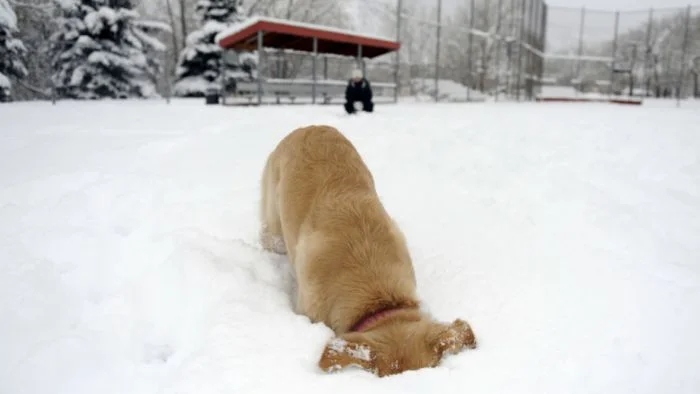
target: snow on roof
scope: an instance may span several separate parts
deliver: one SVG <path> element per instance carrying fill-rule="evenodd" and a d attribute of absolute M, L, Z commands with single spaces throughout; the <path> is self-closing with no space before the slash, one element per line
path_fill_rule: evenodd
<path fill-rule="evenodd" d="M 242 22 L 233 25 L 217 34 L 215 38 L 218 45 L 220 41 L 226 37 L 236 34 L 260 22 L 265 22 L 285 25 L 303 28 L 321 30 L 326 32 L 350 35 L 368 39 L 395 42 L 395 40 L 385 37 L 374 35 L 361 34 L 351 30 L 344 29 L 328 26 L 309 23 L 277 18 L 258 16 L 254 16 Z"/>
<path fill-rule="evenodd" d="M 17 29 L 16 22 L 17 24 L 17 19 L 15 14 L 13 10 L 10 6 L 7 0 L 0 0 L 0 26 L 4 26 L 8 28 L 13 31 Z"/>

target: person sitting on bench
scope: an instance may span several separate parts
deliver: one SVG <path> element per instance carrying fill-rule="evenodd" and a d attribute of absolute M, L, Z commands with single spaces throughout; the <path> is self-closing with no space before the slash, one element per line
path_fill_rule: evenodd
<path fill-rule="evenodd" d="M 366 112 L 373 112 L 373 103 L 372 101 L 373 95 L 370 83 L 363 75 L 362 71 L 358 69 L 354 69 L 352 75 L 352 77 L 347 84 L 345 95 L 346 101 L 344 106 L 348 114 L 352 114 L 356 112 L 355 105 L 356 101 L 362 103 L 362 110 Z"/>

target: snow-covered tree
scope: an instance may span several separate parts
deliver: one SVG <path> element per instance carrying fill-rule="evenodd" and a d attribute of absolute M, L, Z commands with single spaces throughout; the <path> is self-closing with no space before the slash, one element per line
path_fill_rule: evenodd
<path fill-rule="evenodd" d="M 197 5 L 196 10 L 201 27 L 188 35 L 186 42 L 186 46 L 181 53 L 176 74 L 176 82 L 174 86 L 174 95 L 179 96 L 194 97 L 203 96 L 208 88 L 217 86 L 221 71 L 222 49 L 217 43 L 215 38 L 219 32 L 241 21 L 241 0 L 200 0 Z M 251 58 L 241 58 L 238 66 L 227 66 L 227 79 L 233 78 L 238 79 L 250 76 L 255 65 Z"/>
<path fill-rule="evenodd" d="M 119 98 L 141 98 L 157 96 L 155 85 L 155 79 L 160 70 L 159 52 L 165 50 L 165 46 L 152 35 L 157 30 L 170 30 L 167 25 L 159 22 L 140 20 L 138 13 L 134 11 L 131 0 L 56 0 L 62 13 L 60 18 L 58 31 L 52 36 L 53 68 L 53 82 L 60 97 L 78 99 Z"/>
<path fill-rule="evenodd" d="M 21 78 L 27 76 L 27 70 L 20 57 L 26 52 L 25 47 L 21 40 L 13 37 L 17 30 L 17 19 L 15 14 L 7 0 L 0 0 L 0 102 L 9 101 L 11 97 L 11 85 L 10 77 Z"/>

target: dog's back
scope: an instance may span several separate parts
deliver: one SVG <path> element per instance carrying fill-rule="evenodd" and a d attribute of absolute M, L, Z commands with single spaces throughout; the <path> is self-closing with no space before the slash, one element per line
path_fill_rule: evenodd
<path fill-rule="evenodd" d="M 348 331 L 354 323 L 369 311 L 390 307 L 415 305 L 415 279 L 412 265 L 403 236 L 383 207 L 376 192 L 373 177 L 352 143 L 333 127 L 314 126 L 296 130 L 281 141 L 268 163 L 272 181 L 269 197 L 277 199 L 283 237 L 296 272 L 299 289 L 297 303 L 298 310 L 318 321 L 322 321 L 338 332 Z"/>

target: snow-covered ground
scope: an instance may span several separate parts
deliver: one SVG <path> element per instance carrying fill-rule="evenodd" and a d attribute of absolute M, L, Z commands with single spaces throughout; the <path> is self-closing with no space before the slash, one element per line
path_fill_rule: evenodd
<path fill-rule="evenodd" d="M 678 110 L 671 102 L 648 102 L 640 108 L 597 104 L 442 104 L 408 103 L 380 106 L 374 115 L 342 116 L 340 106 L 236 108 L 203 105 L 202 100 L 167 103 L 160 101 L 28 103 L 0 105 L 0 393 L 80 394 L 85 393 L 506 393 L 697 394 L 700 385 L 700 105 L 688 103 Z M 322 347 L 332 334 L 329 329 L 292 312 L 289 297 L 292 282 L 285 258 L 263 252 L 257 244 L 258 181 L 265 158 L 281 138 L 297 126 L 317 123 L 335 124 L 353 140 L 375 175 L 381 197 L 408 237 L 424 306 L 442 321 L 462 317 L 472 323 L 481 347 L 446 358 L 440 367 L 379 379 L 359 369 L 324 375 L 316 366 Z"/>

